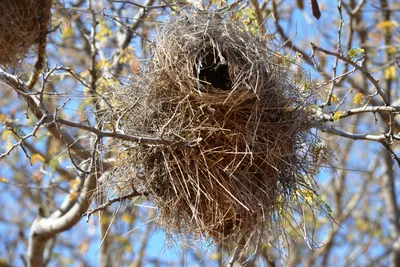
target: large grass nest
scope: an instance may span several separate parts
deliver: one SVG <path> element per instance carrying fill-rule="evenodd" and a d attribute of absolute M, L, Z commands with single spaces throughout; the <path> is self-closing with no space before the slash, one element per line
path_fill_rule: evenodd
<path fill-rule="evenodd" d="M 28 53 L 29 49 L 33 44 L 37 43 L 39 35 L 41 31 L 47 31 L 47 29 L 41 29 L 41 25 L 48 25 L 43 20 L 49 20 L 49 16 L 51 4 L 51 0 L 0 0 L 0 65 L 14 65 Z"/>
<path fill-rule="evenodd" d="M 268 235 L 276 216 L 299 187 L 310 187 L 310 176 L 314 167 L 307 151 L 316 141 L 309 129 L 314 125 L 307 112 L 312 93 L 297 86 L 290 67 L 285 62 L 285 58 L 267 48 L 266 40 L 249 33 L 242 24 L 210 14 L 192 13 L 178 16 L 166 22 L 154 43 L 153 55 L 141 71 L 133 77 L 129 84 L 113 91 L 110 102 L 115 103 L 120 112 L 110 111 L 109 120 L 118 120 L 122 130 L 128 134 L 161 138 L 172 141 L 172 145 L 155 145 L 137 144 L 115 140 L 108 147 L 116 153 L 117 165 L 104 185 L 120 195 L 128 193 L 133 189 L 146 195 L 157 205 L 159 213 L 158 222 L 167 232 L 200 235 L 220 243 L 241 239 L 250 242 Z"/>

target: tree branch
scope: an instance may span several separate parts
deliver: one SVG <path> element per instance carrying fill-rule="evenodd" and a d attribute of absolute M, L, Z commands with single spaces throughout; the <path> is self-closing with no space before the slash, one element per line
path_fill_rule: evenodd
<path fill-rule="evenodd" d="M 93 194 L 96 187 L 96 175 L 89 175 L 86 179 L 84 185 L 80 194 L 74 205 L 61 217 L 49 217 L 47 218 L 38 216 L 31 227 L 28 251 L 27 255 L 28 265 L 31 267 L 42 266 L 43 262 L 43 254 L 46 242 L 47 241 L 59 233 L 67 230 L 74 226 L 80 219 L 89 206 L 91 195 Z"/>
<path fill-rule="evenodd" d="M 373 84 L 377 92 L 381 97 L 385 105 L 389 105 L 389 103 L 387 95 L 381 88 L 379 84 L 379 81 L 377 80 L 368 72 L 361 66 L 357 64 L 357 63 L 346 57 L 345 57 L 339 53 L 329 51 L 318 46 L 311 42 L 311 44 L 313 51 L 319 51 L 325 54 L 337 57 L 338 58 L 344 62 L 352 66 L 363 73 L 366 78 Z"/>

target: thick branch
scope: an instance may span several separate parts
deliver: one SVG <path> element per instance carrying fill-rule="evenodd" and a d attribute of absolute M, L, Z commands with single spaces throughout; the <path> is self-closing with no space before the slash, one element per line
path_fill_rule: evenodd
<path fill-rule="evenodd" d="M 62 217 L 48 217 L 50 218 L 39 217 L 35 220 L 31 228 L 29 244 L 27 258 L 28 262 L 28 266 L 34 267 L 37 266 L 42 266 L 43 262 L 43 254 L 46 242 L 47 241 L 59 233 L 67 230 L 74 226 L 80 219 L 82 215 L 89 207 L 91 195 L 92 195 L 96 186 L 96 179 L 95 175 L 89 175 L 86 179 L 84 185 L 80 194 L 74 205 Z"/>

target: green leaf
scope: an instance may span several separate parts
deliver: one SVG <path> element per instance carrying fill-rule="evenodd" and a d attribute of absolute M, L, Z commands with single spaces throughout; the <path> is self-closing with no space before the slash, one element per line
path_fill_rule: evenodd
<path fill-rule="evenodd" d="M 349 50 L 347 54 L 347 56 L 351 59 L 356 58 L 354 57 L 358 56 L 359 53 L 364 53 L 364 49 L 360 48 L 354 48 L 350 50 Z"/>
<path fill-rule="evenodd" d="M 49 163 L 49 165 L 50 169 L 54 172 L 58 166 L 58 160 L 56 159 L 52 159 Z"/>

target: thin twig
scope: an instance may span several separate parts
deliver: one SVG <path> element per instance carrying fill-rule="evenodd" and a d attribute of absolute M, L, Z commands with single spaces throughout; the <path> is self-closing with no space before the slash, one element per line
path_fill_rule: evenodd
<path fill-rule="evenodd" d="M 363 73 L 368 80 L 373 84 L 376 90 L 376 93 L 380 95 L 385 105 L 389 105 L 388 99 L 386 94 L 381 88 L 378 81 L 372 75 L 359 65 L 355 62 L 354 62 L 350 59 L 336 52 L 332 52 L 322 48 L 318 46 L 311 42 L 311 44 L 313 51 L 319 51 L 325 54 L 329 55 L 334 56 L 346 63 L 351 65 Z"/>
<path fill-rule="evenodd" d="M 329 90 L 328 96 L 325 103 L 321 105 L 321 107 L 330 106 L 332 97 L 336 82 L 337 68 L 339 60 L 337 56 L 334 62 L 331 86 Z M 341 45 L 341 34 L 342 28 L 344 24 L 342 13 L 341 4 L 341 0 L 338 1 L 338 6 L 337 6 L 339 14 L 340 19 L 338 28 L 337 33 L 337 54 L 342 54 Z"/>
<path fill-rule="evenodd" d="M 82 217 L 87 216 L 87 220 L 88 222 L 92 214 L 97 212 L 103 210 L 108 207 L 114 203 L 119 202 L 121 202 L 125 200 L 128 200 L 134 197 L 142 196 L 146 196 L 146 194 L 137 192 L 132 192 L 128 194 L 120 197 L 111 199 L 94 209 L 92 209 L 83 214 L 82 213 Z"/>

